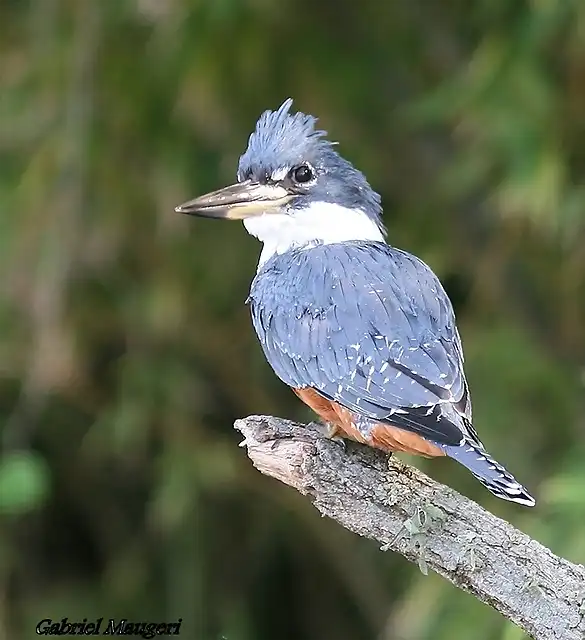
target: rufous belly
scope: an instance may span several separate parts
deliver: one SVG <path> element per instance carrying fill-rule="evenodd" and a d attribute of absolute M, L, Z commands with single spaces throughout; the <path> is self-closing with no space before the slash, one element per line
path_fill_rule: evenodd
<path fill-rule="evenodd" d="M 445 456 L 441 448 L 418 435 L 391 425 L 379 423 L 371 429 L 369 436 L 364 436 L 355 425 L 351 412 L 340 405 L 323 397 L 315 390 L 311 388 L 293 388 L 294 393 L 318 415 L 324 421 L 337 429 L 332 435 L 337 435 L 389 452 L 404 452 L 429 457 Z"/>

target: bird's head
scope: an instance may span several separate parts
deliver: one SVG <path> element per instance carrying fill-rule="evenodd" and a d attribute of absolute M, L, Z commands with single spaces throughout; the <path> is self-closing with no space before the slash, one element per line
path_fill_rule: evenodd
<path fill-rule="evenodd" d="M 288 98 L 277 111 L 267 111 L 262 114 L 250 138 L 245 153 L 240 157 L 236 184 L 194 199 L 176 208 L 178 212 L 207 217 L 243 220 L 248 231 L 265 243 L 261 263 L 273 254 L 308 245 L 356 240 L 383 240 L 384 231 L 381 220 L 380 196 L 373 191 L 363 174 L 337 153 L 333 144 L 325 139 L 326 132 L 315 129 L 316 118 L 302 113 L 289 114 L 292 100 Z"/>

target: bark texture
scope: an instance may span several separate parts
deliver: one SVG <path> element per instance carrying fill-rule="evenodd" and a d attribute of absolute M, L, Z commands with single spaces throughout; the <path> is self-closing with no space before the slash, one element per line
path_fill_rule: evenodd
<path fill-rule="evenodd" d="M 585 568 L 557 556 L 541 544 L 455 491 L 434 481 L 416 469 L 374 450 L 352 443 L 344 450 L 341 444 L 325 439 L 314 425 L 303 425 L 270 416 L 251 416 L 237 421 L 234 426 L 245 436 L 242 443 L 256 468 L 262 473 L 275 478 L 308 496 L 319 511 L 354 533 L 378 541 L 383 550 L 392 550 L 417 563 L 423 572 L 430 568 L 501 613 L 537 640 L 585 640 Z"/>

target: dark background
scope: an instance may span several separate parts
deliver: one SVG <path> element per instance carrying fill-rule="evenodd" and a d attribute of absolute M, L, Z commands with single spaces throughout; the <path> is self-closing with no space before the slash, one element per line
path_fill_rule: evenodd
<path fill-rule="evenodd" d="M 175 204 L 233 181 L 238 158 L 259 114 L 293 96 L 296 108 L 314 115 L 383 196 L 389 242 L 419 255 L 437 271 L 454 302 L 463 339 L 477 427 L 488 449 L 537 495 L 538 507 L 532 510 L 498 501 L 452 461 L 416 461 L 418 465 L 573 561 L 585 561 L 585 179 L 585 3 L 576 1 L 444 0 L 212 0 L 3 0 L 0 4 L 0 392 L 2 455 L 0 462 L 0 637 L 32 638 L 39 618 L 122 616 L 133 619 L 183 620 L 181 637 L 197 640 L 489 640 L 520 640 L 522 634 L 487 607 L 440 579 L 319 517 L 309 501 L 253 469 L 231 425 L 236 417 L 263 412 L 308 421 L 311 414 L 272 373 L 261 354 L 244 303 L 261 247 L 239 225 L 192 219 L 173 212 Z"/>

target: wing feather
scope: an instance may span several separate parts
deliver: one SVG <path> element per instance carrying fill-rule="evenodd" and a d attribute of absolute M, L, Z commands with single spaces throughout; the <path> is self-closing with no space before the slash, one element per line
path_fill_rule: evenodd
<path fill-rule="evenodd" d="M 443 444 L 459 444 L 463 435 L 476 435 L 465 426 L 472 416 L 463 367 L 462 349 L 451 304 L 438 279 L 426 264 L 414 256 L 379 242 L 323 245 L 306 250 L 292 251 L 270 259 L 254 279 L 249 299 L 253 323 L 268 361 L 281 379 L 292 387 L 313 387 L 325 396 L 360 414 L 382 422 L 386 421 Z"/>

